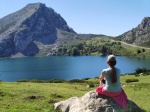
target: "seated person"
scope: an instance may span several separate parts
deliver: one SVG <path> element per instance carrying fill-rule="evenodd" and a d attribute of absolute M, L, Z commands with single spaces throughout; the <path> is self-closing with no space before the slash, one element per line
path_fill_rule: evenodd
<path fill-rule="evenodd" d="M 127 97 L 122 88 L 120 82 L 120 69 L 119 69 L 115 67 L 116 63 L 117 63 L 116 58 L 114 55 L 109 55 L 107 60 L 107 64 L 110 66 L 106 69 L 103 69 L 101 74 L 99 78 L 100 82 L 100 84 L 98 88 L 96 90 L 97 93 L 100 94 L 101 94 L 112 97 L 114 100 L 124 108 L 126 108 L 127 101 Z"/>

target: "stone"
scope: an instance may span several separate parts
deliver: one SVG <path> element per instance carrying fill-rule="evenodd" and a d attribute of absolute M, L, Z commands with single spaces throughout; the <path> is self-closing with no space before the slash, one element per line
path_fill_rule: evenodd
<path fill-rule="evenodd" d="M 121 41 L 131 44 L 139 46 L 143 46 L 150 47 L 150 37 L 149 39 L 150 35 L 150 17 L 145 17 L 140 24 L 136 27 L 124 33 L 123 34 L 118 36 L 118 39 L 119 37 Z"/>
<path fill-rule="evenodd" d="M 128 99 L 128 103 L 126 109 L 124 109 L 119 105 L 110 97 L 109 97 L 102 95 L 98 95 L 96 91 L 94 89 L 93 91 L 87 92 L 84 96 L 78 97 L 74 97 L 67 99 L 68 100 L 58 102 L 54 104 L 54 108 L 57 109 L 63 110 L 61 111 L 64 112 L 144 112 L 141 108 L 137 106 L 134 102 Z"/>

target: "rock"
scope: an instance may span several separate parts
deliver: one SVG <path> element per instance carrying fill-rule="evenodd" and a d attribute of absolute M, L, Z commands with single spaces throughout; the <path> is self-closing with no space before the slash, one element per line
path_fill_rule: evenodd
<path fill-rule="evenodd" d="M 150 17 L 145 17 L 140 24 L 136 27 L 126 32 L 119 36 L 117 37 L 120 38 L 121 41 L 131 44 L 135 45 L 142 46 L 150 47 Z"/>
<path fill-rule="evenodd" d="M 80 97 L 74 97 L 67 99 L 67 100 L 55 103 L 54 106 L 55 109 L 59 109 L 63 111 L 61 112 L 144 112 L 141 108 L 137 106 L 134 102 L 128 99 L 128 103 L 126 109 L 124 109 L 119 105 L 110 97 L 109 97 L 102 95 L 98 95 L 95 90 L 93 91 L 91 91 L 85 94 L 84 96 Z"/>

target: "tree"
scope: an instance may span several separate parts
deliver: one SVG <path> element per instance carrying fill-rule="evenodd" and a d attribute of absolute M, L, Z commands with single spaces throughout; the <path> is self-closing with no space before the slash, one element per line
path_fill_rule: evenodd
<path fill-rule="evenodd" d="M 101 50 L 101 52 L 104 56 L 107 52 L 107 47 L 103 46 Z"/>
<path fill-rule="evenodd" d="M 62 55 L 62 47 L 60 47 L 57 52 L 58 52 L 59 55 Z"/>
<path fill-rule="evenodd" d="M 137 54 L 140 54 L 142 52 L 139 50 L 137 50 Z"/>
<path fill-rule="evenodd" d="M 77 43 L 77 49 L 82 50 L 84 45 L 83 43 L 79 43 L 78 45 Z"/>
<path fill-rule="evenodd" d="M 70 56 L 72 52 L 71 53 L 71 49 L 68 49 L 67 51 L 67 55 L 69 55 Z"/>
<path fill-rule="evenodd" d="M 76 47 L 73 47 L 72 50 L 72 55 L 75 56 L 80 55 L 80 53 Z"/>
<path fill-rule="evenodd" d="M 63 45 L 62 52 L 63 55 L 67 53 L 67 48 L 64 46 Z"/>
<path fill-rule="evenodd" d="M 146 51 L 143 47 L 142 51 L 145 52 Z"/>
<path fill-rule="evenodd" d="M 118 42 L 118 45 L 121 45 L 121 42 Z"/>

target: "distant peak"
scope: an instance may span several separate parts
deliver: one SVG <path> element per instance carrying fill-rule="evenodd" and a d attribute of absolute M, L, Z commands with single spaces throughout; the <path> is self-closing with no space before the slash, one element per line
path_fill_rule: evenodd
<path fill-rule="evenodd" d="M 34 8 L 45 7 L 46 7 L 45 4 L 39 2 L 37 3 L 31 3 L 26 5 L 26 7 Z"/>
<path fill-rule="evenodd" d="M 149 27 L 150 25 L 150 17 L 144 17 L 144 18 L 141 23 L 140 26 L 142 26 L 142 28 Z"/>
<path fill-rule="evenodd" d="M 46 5 L 44 4 L 39 2 L 37 3 L 31 3 L 26 5 L 36 5 L 34 6 Z"/>
<path fill-rule="evenodd" d="M 150 17 L 144 17 L 144 19 L 150 19 Z"/>

